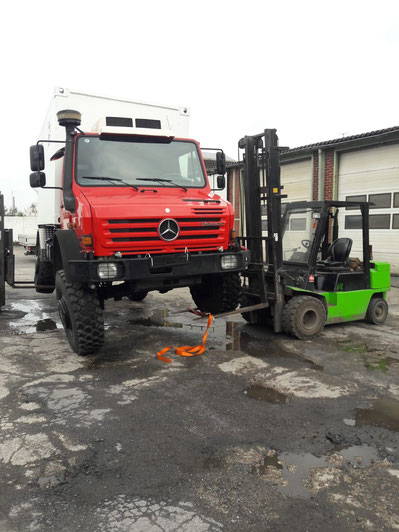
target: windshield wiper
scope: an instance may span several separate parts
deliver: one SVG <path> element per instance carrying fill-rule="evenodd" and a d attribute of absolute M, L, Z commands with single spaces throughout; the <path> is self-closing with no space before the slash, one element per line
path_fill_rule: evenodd
<path fill-rule="evenodd" d="M 127 186 L 132 188 L 137 191 L 139 190 L 137 186 L 128 183 L 119 178 L 108 177 L 100 176 L 85 176 L 81 179 L 86 179 L 101 180 L 113 182 L 119 182 Z"/>
<path fill-rule="evenodd" d="M 187 188 L 183 186 L 173 182 L 173 181 L 169 179 L 157 178 L 137 178 L 137 180 L 146 181 L 150 181 L 162 183 L 169 183 L 174 186 L 182 189 L 186 192 L 187 192 Z"/>

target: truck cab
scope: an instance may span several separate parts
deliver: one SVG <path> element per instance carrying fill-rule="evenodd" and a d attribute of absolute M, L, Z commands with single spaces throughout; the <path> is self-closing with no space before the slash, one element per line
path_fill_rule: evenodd
<path fill-rule="evenodd" d="M 81 114 L 73 110 L 60 110 L 57 115 L 59 125 L 65 128 L 65 144 L 52 155 L 50 164 L 56 164 L 55 182 L 61 186 L 53 189 L 60 198 L 59 223 L 39 225 L 39 244 L 35 282 L 39 291 L 56 291 L 60 316 L 72 348 L 79 354 L 89 354 L 98 350 L 104 340 L 102 312 L 106 299 L 127 297 L 142 301 L 150 290 L 165 292 L 177 287 L 189 286 L 195 303 L 200 310 L 215 313 L 232 310 L 238 306 L 240 291 L 239 272 L 247 267 L 249 252 L 238 245 L 233 231 L 234 215 L 232 206 L 211 190 L 199 144 L 191 139 L 178 137 L 160 120 L 129 116 L 100 118 L 89 132 L 81 130 Z M 31 186 L 46 189 L 43 146 L 40 142 L 31 148 Z M 220 151 L 217 155 L 217 173 L 225 173 L 225 155 Z"/>

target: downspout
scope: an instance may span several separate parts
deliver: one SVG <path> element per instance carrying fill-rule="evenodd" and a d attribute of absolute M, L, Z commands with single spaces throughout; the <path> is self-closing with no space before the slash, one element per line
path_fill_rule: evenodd
<path fill-rule="evenodd" d="M 325 155 L 323 150 L 322 149 L 318 149 L 318 200 L 323 202 L 324 198 L 324 179 L 325 159 Z"/>
<path fill-rule="evenodd" d="M 337 151 L 334 151 L 333 170 L 333 200 L 336 201 L 338 200 L 339 188 L 338 173 L 339 175 L 339 156 Z"/>

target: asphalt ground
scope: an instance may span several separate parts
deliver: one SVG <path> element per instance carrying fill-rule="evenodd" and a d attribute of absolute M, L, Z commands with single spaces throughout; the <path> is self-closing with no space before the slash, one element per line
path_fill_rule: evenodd
<path fill-rule="evenodd" d="M 365 322 L 328 326 L 318 339 L 302 342 L 266 329 L 247 325 L 240 317 L 216 320 L 209 330 L 206 353 L 198 357 L 184 358 L 173 355 L 171 365 L 158 360 L 155 353 L 165 346 L 199 345 L 206 323 L 184 309 L 194 306 L 186 288 L 163 295 L 152 293 L 142 302 L 107 302 L 105 311 L 106 339 L 104 347 L 97 356 L 79 357 L 70 350 L 57 314 L 54 295 L 40 295 L 31 290 L 7 290 L 7 306 L 0 313 L 0 531 L 133 531 L 394 530 L 399 528 L 399 288 L 389 292 L 390 314 L 384 326 L 373 326 Z M 32 279 L 35 257 L 25 257 L 17 247 L 18 279 Z"/>

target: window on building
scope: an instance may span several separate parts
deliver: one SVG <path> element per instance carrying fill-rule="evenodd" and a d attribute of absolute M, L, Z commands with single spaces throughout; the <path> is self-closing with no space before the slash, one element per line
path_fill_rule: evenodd
<path fill-rule="evenodd" d="M 367 196 L 365 195 L 354 195 L 352 196 L 348 196 L 346 197 L 346 201 L 352 201 L 363 202 L 367 201 Z M 360 208 L 356 206 L 355 206 L 353 207 L 346 207 L 346 210 L 355 210 Z"/>
<path fill-rule="evenodd" d="M 390 208 L 391 206 L 391 193 L 383 193 L 379 194 L 370 194 L 369 197 L 369 202 L 373 203 L 375 205 L 370 205 L 370 209 L 383 208 Z"/>
<path fill-rule="evenodd" d="M 399 214 L 393 214 L 393 218 L 392 229 L 399 229 Z"/>
<path fill-rule="evenodd" d="M 390 214 L 379 214 L 377 215 L 370 215 L 369 218 L 369 225 L 370 229 L 390 229 Z"/>
<path fill-rule="evenodd" d="M 349 216 L 345 216 L 345 229 L 362 229 L 362 216 L 360 215 L 347 215 Z"/>
<path fill-rule="evenodd" d="M 394 194 L 393 207 L 395 208 L 399 208 L 399 192 L 395 192 Z"/>

